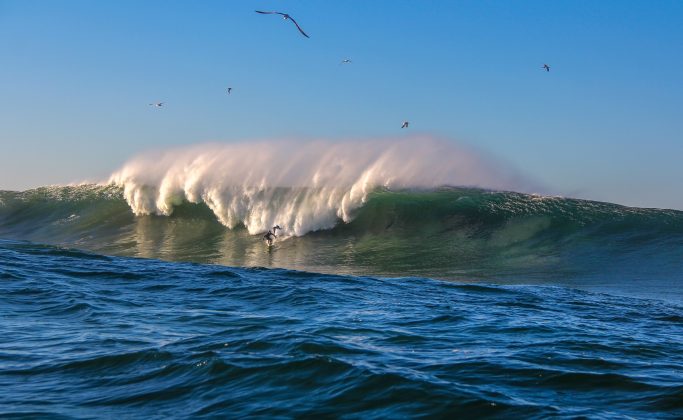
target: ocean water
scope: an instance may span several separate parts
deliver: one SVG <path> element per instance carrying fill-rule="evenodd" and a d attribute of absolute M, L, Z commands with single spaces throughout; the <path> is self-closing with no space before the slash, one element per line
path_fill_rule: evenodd
<path fill-rule="evenodd" d="M 604 203 L 512 193 L 447 187 L 427 189 L 374 189 L 343 219 L 325 228 L 327 213 L 310 213 L 306 232 L 296 232 L 296 221 L 266 207 L 262 211 L 281 221 L 286 231 L 269 249 L 246 222 L 228 229 L 207 202 L 176 201 L 170 214 L 136 214 L 124 185 L 47 187 L 23 192 L 0 192 L 0 358 L 0 415 L 12 417 L 285 417 L 308 416 L 367 418 L 430 416 L 545 418 L 683 417 L 683 213 L 671 210 L 639 209 Z M 277 189 L 267 192 L 267 202 L 319 195 L 315 189 Z"/>

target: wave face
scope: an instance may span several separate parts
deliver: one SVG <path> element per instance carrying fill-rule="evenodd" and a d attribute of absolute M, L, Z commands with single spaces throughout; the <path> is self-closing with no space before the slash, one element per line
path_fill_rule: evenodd
<path fill-rule="evenodd" d="M 365 191 L 362 203 L 346 220 L 341 216 L 330 217 L 327 229 L 311 231 L 301 237 L 294 234 L 319 207 L 293 215 L 287 228 L 290 236 L 280 237 L 272 248 L 265 247 L 260 235 L 251 234 L 257 229 L 238 222 L 231 230 L 224 226 L 208 202 L 192 203 L 187 198 L 174 201 L 165 216 L 155 214 L 135 216 L 129 207 L 130 189 L 114 185 L 86 185 L 69 187 L 48 187 L 22 192 L 0 192 L 0 237 L 76 247 L 106 254 L 242 266 L 280 267 L 328 273 L 392 276 L 419 276 L 470 281 L 493 281 L 501 283 L 548 283 L 668 298 L 683 299 L 683 211 L 640 209 L 589 201 L 451 187 L 391 190 L 383 187 Z M 271 216 L 254 217 L 247 211 L 245 220 L 259 219 L 264 226 L 288 223 L 272 216 L 287 206 L 282 205 L 264 213 Z M 296 188 L 279 187 L 273 196 L 290 197 L 309 194 Z"/>
<path fill-rule="evenodd" d="M 559 287 L 456 284 L 419 278 L 389 279 L 315 274 L 278 269 L 246 269 L 104 256 L 61 248 L 0 240 L 0 416 L 14 418 L 90 418 L 94 417 L 143 418 L 352 417 L 365 418 L 681 418 L 683 414 L 683 364 L 682 307 L 651 300 L 619 297 Z"/>

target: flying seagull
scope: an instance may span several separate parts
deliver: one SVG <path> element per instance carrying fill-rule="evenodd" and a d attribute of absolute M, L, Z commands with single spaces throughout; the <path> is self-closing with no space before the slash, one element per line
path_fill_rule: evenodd
<path fill-rule="evenodd" d="M 160 102 L 156 103 L 151 103 L 148 105 L 153 106 L 159 108 L 163 106 L 164 103 L 163 102 Z"/>
<path fill-rule="evenodd" d="M 340 62 L 340 65 L 345 64 L 350 64 L 352 62 L 350 58 L 349 60 L 348 58 Z"/>
<path fill-rule="evenodd" d="M 288 14 L 280 12 L 270 11 L 260 11 L 256 10 L 255 12 L 261 14 L 277 14 L 282 16 L 286 20 L 291 20 L 295 25 L 302 35 L 308 38 L 310 38 L 301 28 L 293 18 Z"/>
<path fill-rule="evenodd" d="M 228 87 L 227 90 L 228 95 L 232 94 L 231 93 L 232 88 L 230 87 Z"/>
<path fill-rule="evenodd" d="M 548 73 L 550 70 L 550 66 L 546 64 L 544 64 L 543 67 Z"/>
<path fill-rule="evenodd" d="M 404 121 L 401 127 L 402 128 L 408 128 L 409 124 L 409 122 L 408 121 Z"/>

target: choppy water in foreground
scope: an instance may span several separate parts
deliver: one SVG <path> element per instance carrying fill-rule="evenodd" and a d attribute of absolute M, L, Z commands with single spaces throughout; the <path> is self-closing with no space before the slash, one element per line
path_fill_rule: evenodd
<path fill-rule="evenodd" d="M 14 416 L 121 417 L 154 418 L 180 417 L 313 416 L 371 418 L 411 416 L 577 417 L 683 417 L 683 307 L 673 302 L 610 295 L 555 286 L 509 286 L 455 283 L 418 278 L 378 278 L 316 274 L 282 269 L 240 268 L 106 256 L 22 242 L 0 241 L 0 415 Z"/>

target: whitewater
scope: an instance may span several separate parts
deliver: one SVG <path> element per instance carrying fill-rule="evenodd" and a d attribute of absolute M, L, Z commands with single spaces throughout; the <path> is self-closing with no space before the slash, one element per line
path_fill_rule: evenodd
<path fill-rule="evenodd" d="M 507 190 L 519 188 L 521 177 L 500 164 L 496 165 L 480 155 L 461 146 L 427 137 L 400 140 L 331 142 L 327 141 L 297 142 L 291 141 L 275 141 L 235 144 L 202 145 L 145 154 L 128 162 L 110 178 L 109 182 L 123 188 L 125 197 L 135 215 L 171 215 L 175 207 L 186 201 L 192 203 L 205 203 L 214 213 L 220 222 L 231 229 L 241 224 L 253 234 L 265 231 L 276 224 L 282 226 L 285 235 L 301 236 L 311 231 L 333 228 L 339 220 L 348 224 L 353 218 L 355 211 L 366 202 L 368 194 L 380 187 L 393 190 L 412 188 L 432 188 L 445 185 L 473 186 Z"/>

